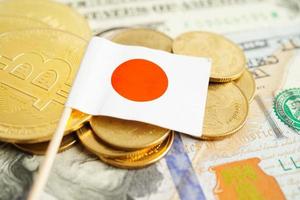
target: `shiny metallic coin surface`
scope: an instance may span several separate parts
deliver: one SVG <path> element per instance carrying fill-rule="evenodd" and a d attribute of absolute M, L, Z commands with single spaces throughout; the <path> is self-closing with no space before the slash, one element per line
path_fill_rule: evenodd
<path fill-rule="evenodd" d="M 255 80 L 252 74 L 249 70 L 245 70 L 245 71 L 239 79 L 235 80 L 236 85 L 240 88 L 247 98 L 250 103 L 253 99 L 255 94 L 256 89 L 256 85 Z"/>
<path fill-rule="evenodd" d="M 124 151 L 115 149 L 112 147 L 106 144 L 98 138 L 90 127 L 86 126 L 78 130 L 77 133 L 78 137 L 81 142 L 88 150 L 97 155 L 100 155 L 104 157 L 114 158 L 117 157 L 124 157 L 137 155 L 147 151 L 149 149 L 142 149 L 134 151 Z"/>
<path fill-rule="evenodd" d="M 65 134 L 76 131 L 82 127 L 84 126 L 84 124 L 88 122 L 92 116 L 81 112 L 77 110 L 72 110 L 72 112 L 67 124 L 65 131 Z"/>
<path fill-rule="evenodd" d="M 129 156 L 125 158 L 121 157 L 122 158 L 107 158 L 100 155 L 98 155 L 100 159 L 101 160 L 106 163 L 113 166 L 120 168 L 131 169 L 141 168 L 147 166 L 156 162 L 165 156 L 166 154 L 170 149 L 173 143 L 174 137 L 174 132 L 172 132 L 163 142 L 157 145 L 150 148 L 147 152 L 140 154 L 132 156 Z"/>
<path fill-rule="evenodd" d="M 112 41 L 120 44 L 129 45 L 142 46 L 154 49 L 168 51 L 166 52 L 171 52 L 172 50 L 172 44 L 173 40 L 169 37 L 163 33 L 154 30 L 148 29 L 137 28 L 133 28 L 131 29 L 127 29 L 123 31 L 120 31 L 112 37 Z"/>
<path fill-rule="evenodd" d="M 37 28 L 46 28 L 50 27 L 48 25 L 44 23 L 30 18 L 24 17 L 8 16 L 0 15 L 0 34 L 6 32 L 24 29 Z"/>
<path fill-rule="evenodd" d="M 37 155 L 43 155 L 46 153 L 49 143 L 50 142 L 42 142 L 42 143 L 24 144 L 14 144 L 17 148 L 29 153 Z M 70 148 L 74 145 L 76 144 L 77 140 L 76 135 L 72 134 L 71 134 L 68 135 L 63 137 L 60 147 L 58 152 L 61 152 Z"/>
<path fill-rule="evenodd" d="M 203 57 L 212 58 L 212 66 L 210 78 L 210 81 L 215 82 L 228 82 L 236 79 L 240 77 L 245 70 L 246 59 L 244 54 L 240 47 L 221 35 L 216 34 L 207 32 L 188 32 L 181 35 L 174 40 L 172 49 L 175 54 L 179 54 L 186 55 Z"/>
<path fill-rule="evenodd" d="M 99 116 L 95 117 L 92 117 L 90 121 L 91 126 L 97 136 L 106 143 L 109 144 L 117 149 L 126 150 L 136 150 L 149 147 L 159 143 L 163 141 L 169 134 L 170 130 L 159 127 L 152 125 L 140 122 L 120 119 L 110 117 Z"/>
<path fill-rule="evenodd" d="M 49 140 L 56 129 L 67 98 L 68 94 L 86 48 L 87 42 L 79 37 L 69 33 L 51 29 L 31 29 L 0 34 L 0 140 L 16 143 L 35 143 Z"/>
<path fill-rule="evenodd" d="M 208 93 L 205 112 L 204 125 L 203 130 L 202 139 L 217 139 L 231 134 L 235 132 L 241 128 L 245 124 L 248 113 L 248 100 L 242 92 L 234 83 L 230 82 L 225 84 L 210 84 L 208 89 Z"/>

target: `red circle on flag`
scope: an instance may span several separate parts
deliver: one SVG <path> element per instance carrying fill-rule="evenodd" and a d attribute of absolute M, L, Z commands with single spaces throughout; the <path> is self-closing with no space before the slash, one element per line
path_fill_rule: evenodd
<path fill-rule="evenodd" d="M 161 67 L 154 63 L 150 61 L 143 59 L 131 59 L 119 65 L 114 71 L 111 78 L 111 82 L 113 87 L 118 94 L 127 99 L 140 102 L 149 101 L 156 99 L 163 95 L 167 89 L 168 85 L 168 79 L 166 74 Z"/>

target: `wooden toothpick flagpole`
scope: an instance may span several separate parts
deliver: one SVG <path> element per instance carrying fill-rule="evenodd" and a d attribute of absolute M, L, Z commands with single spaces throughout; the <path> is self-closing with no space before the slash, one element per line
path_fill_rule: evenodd
<path fill-rule="evenodd" d="M 55 157 L 57 153 L 63 137 L 65 128 L 72 111 L 73 110 L 69 107 L 65 107 L 60 120 L 57 128 L 51 140 L 46 152 L 45 159 L 41 165 L 39 169 L 38 174 L 29 193 L 28 200 L 38 200 L 45 186 L 55 159 Z"/>

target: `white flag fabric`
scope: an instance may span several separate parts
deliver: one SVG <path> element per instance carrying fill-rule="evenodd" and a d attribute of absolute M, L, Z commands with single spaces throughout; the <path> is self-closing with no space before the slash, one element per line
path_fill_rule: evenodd
<path fill-rule="evenodd" d="M 114 117 L 123 119 L 139 121 L 159 126 L 198 137 L 202 135 L 202 130 L 209 79 L 211 64 L 210 60 L 206 58 L 192 57 L 172 54 L 164 51 L 150 49 L 144 47 L 120 45 L 98 37 L 94 37 L 90 42 L 87 49 L 71 91 L 66 105 L 73 108 L 92 115 L 101 115 Z"/>

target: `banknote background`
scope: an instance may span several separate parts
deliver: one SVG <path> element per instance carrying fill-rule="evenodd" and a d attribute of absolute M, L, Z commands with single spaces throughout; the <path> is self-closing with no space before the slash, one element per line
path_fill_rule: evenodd
<path fill-rule="evenodd" d="M 289 128 L 279 121 L 272 110 L 272 101 L 275 94 L 282 89 L 300 86 L 300 50 L 300 0 L 217 0 L 213 1 L 197 0 L 170 0 L 156 1 L 128 0 L 61 0 L 62 2 L 75 8 L 87 18 L 95 34 L 114 27 L 135 26 L 145 26 L 160 30 L 174 37 L 183 32 L 191 30 L 208 30 L 225 34 L 239 44 L 244 50 L 248 59 L 248 66 L 255 76 L 257 84 L 257 94 L 250 106 L 250 114 L 245 127 L 236 134 L 223 140 L 212 142 L 200 141 L 181 135 L 177 134 L 174 146 L 166 158 L 156 164 L 144 169 L 136 170 L 122 170 L 105 165 L 79 145 L 58 155 L 53 168 L 46 188 L 41 199 L 176 199 L 216 199 L 219 180 L 213 168 L 237 161 L 242 162 L 247 159 L 258 158 L 260 161 L 258 165 L 266 174 L 275 178 L 279 186 L 287 199 L 300 199 L 300 137 L 299 133 Z M 0 199 L 25 199 L 27 193 L 43 157 L 30 155 L 22 152 L 10 145 L 0 143 L 0 186 L 2 190 L 0 194 Z M 246 190 L 244 194 L 249 194 L 252 190 Z"/>

